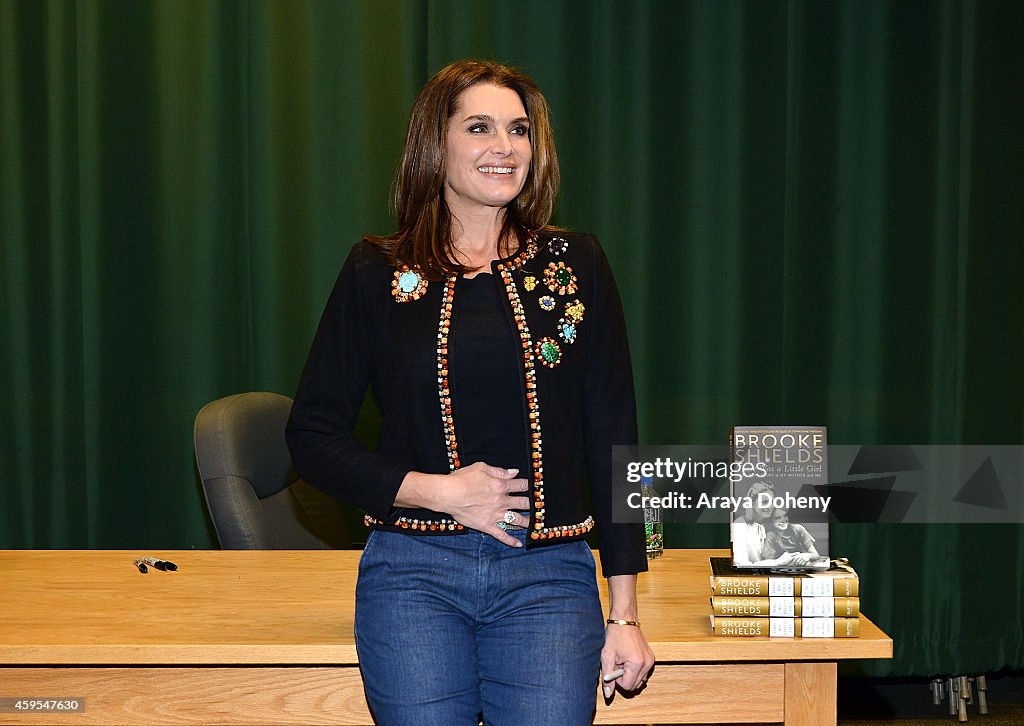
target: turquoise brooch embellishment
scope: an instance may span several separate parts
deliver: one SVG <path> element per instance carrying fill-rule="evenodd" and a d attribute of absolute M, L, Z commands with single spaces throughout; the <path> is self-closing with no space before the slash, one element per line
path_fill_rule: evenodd
<path fill-rule="evenodd" d="M 398 303 L 404 303 L 420 299 L 427 289 L 427 280 L 416 270 L 410 269 L 407 265 L 403 265 L 401 269 L 394 272 L 391 293 Z"/>
<path fill-rule="evenodd" d="M 577 328 L 576 324 L 572 319 L 560 318 L 557 325 L 558 335 L 565 343 L 570 344 L 575 342 L 577 335 Z"/>
<path fill-rule="evenodd" d="M 561 261 L 550 263 L 544 271 L 544 281 L 546 286 L 552 291 L 561 295 L 574 294 L 578 291 L 577 283 L 577 279 L 571 268 Z"/>
<path fill-rule="evenodd" d="M 557 342 L 549 337 L 544 337 L 535 344 L 535 351 L 536 357 L 542 365 L 549 368 L 553 368 L 561 362 L 562 354 L 561 349 Z"/>
<path fill-rule="evenodd" d="M 579 325 L 583 319 L 585 311 L 585 306 L 580 300 L 575 299 L 570 302 L 565 303 L 565 313 L 564 317 L 560 318 L 557 324 L 558 335 L 565 343 L 570 344 L 574 343 L 576 339 Z"/>

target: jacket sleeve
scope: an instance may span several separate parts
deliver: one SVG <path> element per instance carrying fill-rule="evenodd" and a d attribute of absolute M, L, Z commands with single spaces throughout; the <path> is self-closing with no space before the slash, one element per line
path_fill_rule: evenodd
<path fill-rule="evenodd" d="M 584 384 L 584 435 L 589 479 L 599 542 L 602 570 L 605 577 L 621 574 L 631 574 L 647 570 L 643 525 L 612 522 L 612 445 L 635 445 L 638 439 L 636 406 L 631 363 L 624 316 L 620 297 L 607 259 L 597 240 L 592 238 L 593 262 L 591 278 L 594 287 L 590 310 L 586 312 L 591 324 L 587 333 L 586 366 Z"/>
<path fill-rule="evenodd" d="M 366 241 L 354 247 L 342 268 L 325 308 L 302 374 L 286 429 L 286 438 L 297 474 L 312 485 L 379 518 L 386 518 L 408 469 L 390 462 L 378 452 L 367 449 L 354 434 L 355 425 L 370 379 L 373 356 L 373 321 L 378 318 L 365 291 L 373 251 Z"/>

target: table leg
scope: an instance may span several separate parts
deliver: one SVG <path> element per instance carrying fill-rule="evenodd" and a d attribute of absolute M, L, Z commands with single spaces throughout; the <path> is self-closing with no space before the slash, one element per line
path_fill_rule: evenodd
<path fill-rule="evenodd" d="M 837 662 L 796 662 L 785 664 L 785 726 L 835 726 L 837 721 Z"/>

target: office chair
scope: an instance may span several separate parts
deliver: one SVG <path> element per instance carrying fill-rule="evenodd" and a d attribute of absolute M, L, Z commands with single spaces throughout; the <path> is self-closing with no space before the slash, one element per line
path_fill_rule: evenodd
<path fill-rule="evenodd" d="M 340 504 L 333 498 L 315 489 L 296 476 L 285 440 L 285 426 L 292 403 L 290 398 L 269 392 L 252 392 L 232 395 L 208 403 L 197 414 L 194 427 L 195 454 L 207 506 L 222 549 L 330 549 L 351 547 L 347 524 Z"/>

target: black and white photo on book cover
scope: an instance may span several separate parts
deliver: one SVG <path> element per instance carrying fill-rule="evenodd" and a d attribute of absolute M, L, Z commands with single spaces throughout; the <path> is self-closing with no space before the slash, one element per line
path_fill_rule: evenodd
<path fill-rule="evenodd" d="M 744 477 L 738 481 L 730 481 L 730 495 L 735 503 L 730 530 L 734 567 L 795 570 L 826 569 L 829 565 L 828 506 L 831 498 L 827 495 L 828 473 L 826 428 L 818 426 L 735 426 L 730 432 L 730 459 L 746 465 Z"/>

